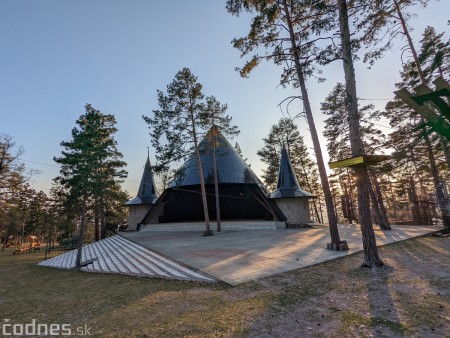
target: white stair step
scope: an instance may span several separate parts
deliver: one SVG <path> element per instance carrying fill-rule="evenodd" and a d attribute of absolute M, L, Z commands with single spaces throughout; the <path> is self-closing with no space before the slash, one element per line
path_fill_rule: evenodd
<path fill-rule="evenodd" d="M 214 281 L 213 279 L 206 276 L 200 273 L 194 271 L 177 263 L 162 256 L 157 253 L 150 250 L 124 238 L 120 236 L 114 236 L 113 238 L 127 246 L 132 247 L 140 251 L 141 255 L 145 255 L 146 259 L 151 259 L 155 262 L 157 261 L 159 266 L 164 266 L 166 270 L 177 276 L 181 276 L 189 278 L 192 277 L 199 279 L 210 281 Z"/>
<path fill-rule="evenodd" d="M 116 273 L 127 274 L 150 277 L 159 277 L 214 282 L 214 279 L 200 273 L 191 270 L 161 255 L 124 238 L 116 235 L 100 241 L 83 246 L 82 251 L 82 261 L 94 259 L 94 262 L 82 268 L 83 271 L 90 272 Z M 39 263 L 39 265 L 65 269 L 74 268 L 77 254 L 77 249 L 76 249 Z"/>
<path fill-rule="evenodd" d="M 122 237 L 118 236 L 116 237 L 120 237 L 121 241 L 136 248 L 139 248 L 142 252 L 166 265 L 174 273 L 177 275 L 181 274 L 191 276 L 196 278 L 209 280 L 212 281 L 214 280 L 200 273 L 198 273 L 188 268 L 181 265 L 162 256 L 157 253 L 152 251 Z"/>
<path fill-rule="evenodd" d="M 104 271 L 107 272 L 113 272 L 117 273 L 121 271 L 119 269 L 117 266 L 114 261 L 111 257 L 108 251 L 104 246 L 102 241 L 98 241 L 94 243 L 99 249 L 102 254 L 102 256 L 98 259 L 102 258 L 108 267 L 108 271 Z"/>
<path fill-rule="evenodd" d="M 132 262 L 131 262 L 119 252 L 118 252 L 117 248 L 112 245 L 108 239 L 104 239 L 106 240 L 103 240 L 103 244 L 108 248 L 110 254 L 114 256 L 115 256 L 116 262 L 117 264 L 120 268 L 122 273 L 133 273 L 138 274 L 143 272 L 134 267 Z"/>
<path fill-rule="evenodd" d="M 165 269 L 152 260 L 148 258 L 143 255 L 137 250 L 126 245 L 126 243 L 120 243 L 116 242 L 118 247 L 122 247 L 125 249 L 126 247 L 127 252 L 132 256 L 136 263 L 141 264 L 139 265 L 145 266 L 153 272 L 150 274 L 168 277 L 172 275 L 165 270 L 167 269 Z"/>

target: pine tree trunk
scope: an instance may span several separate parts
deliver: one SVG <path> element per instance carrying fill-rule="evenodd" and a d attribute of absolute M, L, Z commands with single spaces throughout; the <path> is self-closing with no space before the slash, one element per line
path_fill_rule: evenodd
<path fill-rule="evenodd" d="M 415 50 L 413 42 L 408 30 L 405 19 L 404 18 L 401 11 L 399 4 L 397 0 L 393 0 L 403 31 L 404 35 L 405 35 L 411 52 L 415 61 L 416 68 L 420 79 L 421 79 L 421 82 L 425 84 L 426 82 L 424 75 L 419 62 L 416 50 Z"/>
<path fill-rule="evenodd" d="M 2 251 L 5 251 L 5 248 L 8 243 L 9 239 L 9 230 L 7 226 L 4 234 L 4 239 L 2 249 Z"/>
<path fill-rule="evenodd" d="M 334 212 L 335 212 L 336 217 L 338 217 L 338 215 L 337 204 L 335 195 L 333 195 L 333 202 L 335 210 Z"/>
<path fill-rule="evenodd" d="M 369 179 L 366 168 L 362 166 L 355 166 L 354 170 L 357 177 L 358 205 L 358 209 L 361 227 L 364 256 L 364 260 L 362 264 L 363 267 L 380 267 L 384 264 L 378 254 L 375 235 L 372 223 L 370 217 L 370 206 L 368 186 L 366 182 Z"/>
<path fill-rule="evenodd" d="M 347 186 L 345 183 L 346 182 L 341 182 L 343 190 L 344 190 L 344 201 L 346 200 L 345 206 L 347 217 L 349 224 L 352 224 L 353 222 L 353 211 L 351 198 L 348 191 Z"/>
<path fill-rule="evenodd" d="M 318 223 L 323 223 L 323 220 L 321 220 L 316 200 L 315 199 L 312 201 L 313 205 L 314 212 L 318 221 Z"/>
<path fill-rule="evenodd" d="M 443 203 L 437 206 L 441 209 L 442 214 L 443 224 L 446 230 L 446 232 L 450 232 L 450 214 L 446 210 L 446 206 L 444 193 L 443 188 L 440 181 L 438 171 L 435 160 L 431 143 L 429 136 L 425 131 L 425 139 L 427 151 L 430 163 L 430 169 L 432 176 L 438 203 Z"/>
<path fill-rule="evenodd" d="M 218 182 L 217 166 L 216 157 L 216 135 L 213 135 L 214 139 L 213 140 L 213 147 L 212 151 L 213 161 L 213 170 L 215 189 L 216 214 L 216 230 L 217 232 L 221 232 L 221 226 L 220 205 L 219 187 Z"/>
<path fill-rule="evenodd" d="M 427 153 L 430 165 L 430 170 L 435 188 L 437 189 L 438 186 L 440 182 L 439 179 L 439 175 L 435 159 L 433 152 L 433 148 L 428 134 L 424 126 L 423 130 Z"/>
<path fill-rule="evenodd" d="M 83 248 L 84 242 L 85 233 L 86 225 L 86 212 L 87 206 L 86 208 L 87 200 L 87 196 L 83 196 L 82 207 L 82 212 L 80 224 L 79 237 L 79 244 L 76 259 L 75 269 L 80 270 L 81 268 L 82 246 Z"/>
<path fill-rule="evenodd" d="M 378 202 L 372 185 L 369 188 L 370 199 L 372 203 L 373 210 L 375 211 L 376 220 L 376 224 L 378 224 L 382 230 L 382 219 L 380 210 Z"/>
<path fill-rule="evenodd" d="M 398 220 L 398 218 L 396 208 L 395 199 L 395 194 L 393 188 L 392 179 L 389 175 L 388 177 L 389 183 L 391 195 L 392 205 L 392 207 L 394 215 L 394 221 L 397 222 Z M 395 224 L 394 222 L 393 224 Z"/>
<path fill-rule="evenodd" d="M 306 117 L 310 131 L 317 164 L 326 206 L 329 225 L 329 229 L 331 238 L 331 244 L 338 245 L 341 243 L 337 225 L 337 218 L 334 211 L 333 201 L 326 171 L 320 144 L 317 133 L 309 100 L 309 98 L 303 73 L 303 68 L 301 64 L 296 41 L 295 34 L 286 0 L 283 0 L 283 5 L 286 15 L 295 65 L 297 76 L 299 82 L 305 110 Z"/>
<path fill-rule="evenodd" d="M 450 151 L 447 145 L 447 141 L 442 135 L 438 134 L 439 140 L 440 143 L 446 160 L 447 167 L 450 171 Z"/>
<path fill-rule="evenodd" d="M 411 150 L 410 158 L 415 170 L 415 175 L 419 181 L 420 188 L 423 192 L 425 188 L 424 187 L 423 180 L 419 173 L 418 162 L 415 155 L 414 151 L 411 147 L 410 151 Z"/>
<path fill-rule="evenodd" d="M 94 199 L 93 203 L 94 205 L 94 238 L 95 242 L 99 241 L 101 238 L 101 233 L 100 222 L 99 211 L 98 196 L 95 196 Z"/>
<path fill-rule="evenodd" d="M 97 208 L 96 207 L 94 218 L 94 238 L 96 242 L 100 240 L 100 220 L 98 214 Z"/>
<path fill-rule="evenodd" d="M 348 168 L 346 168 L 347 175 L 346 175 L 348 183 L 348 196 L 350 213 L 349 214 L 351 215 L 351 219 L 355 221 L 355 223 L 359 223 L 358 219 L 356 215 L 357 213 L 355 209 L 356 209 L 356 205 L 353 192 L 354 191 L 352 183 L 351 176 L 349 172 Z"/>
<path fill-rule="evenodd" d="M 206 231 L 205 229 L 204 235 L 207 236 L 213 235 L 210 228 L 210 222 L 208 209 L 207 202 L 205 185 L 204 180 L 204 176 L 198 146 L 198 142 L 197 137 L 194 117 L 194 113 L 190 112 L 191 123 L 194 143 L 195 153 L 196 154 L 197 166 L 199 171 L 199 175 L 201 190 L 201 195 L 204 213 L 205 223 Z"/>
<path fill-rule="evenodd" d="M 410 199 L 413 205 L 412 211 L 413 217 L 413 223 L 419 225 L 423 224 L 422 223 L 421 211 L 419 207 L 417 194 L 415 186 L 415 181 L 414 183 L 413 177 L 410 177 L 409 180 L 410 185 L 409 194 Z"/>
<path fill-rule="evenodd" d="M 360 131 L 360 125 L 356 91 L 356 82 L 352 56 L 349 25 L 348 24 L 347 0 L 338 0 L 340 35 L 341 39 L 343 63 L 346 85 L 346 102 L 348 113 L 349 134 L 352 156 L 360 156 L 364 154 L 364 149 Z M 364 255 L 364 260 L 362 266 L 373 267 L 381 267 L 383 263 L 378 254 L 375 235 L 371 221 L 370 216 L 369 186 L 370 182 L 366 167 L 362 166 L 353 167 L 356 178 L 359 218 L 361 227 Z"/>
<path fill-rule="evenodd" d="M 372 173 L 373 183 L 374 181 L 375 190 L 381 214 L 381 221 L 382 219 L 381 229 L 386 230 L 391 230 L 391 229 L 387 215 L 387 212 L 384 203 L 383 197 L 381 191 L 380 185 L 376 176 Z"/>
<path fill-rule="evenodd" d="M 300 163 L 302 167 L 303 172 L 307 187 L 308 187 L 310 193 L 311 192 L 312 194 L 313 190 L 309 181 L 308 176 L 304 163 L 305 162 L 301 159 L 300 158 Z M 317 218 L 318 222 L 319 223 L 323 223 L 323 221 L 320 217 L 319 212 L 317 206 L 316 200 L 314 198 L 313 200 L 313 208 Z M 285 143 L 289 144 L 288 142 Z"/>
<path fill-rule="evenodd" d="M 100 213 L 100 217 L 101 235 L 101 239 L 105 239 L 107 236 L 107 223 L 105 213 L 104 206 L 102 205 Z"/>
<path fill-rule="evenodd" d="M 319 223 L 324 223 L 322 211 L 321 201 L 320 197 L 318 197 L 318 201 L 316 203 L 316 200 L 313 200 L 313 204 L 315 209 L 315 211 L 317 215 Z M 337 214 L 335 209 L 336 221 L 337 219 Z M 317 204 L 319 205 L 319 210 L 317 210 Z M 334 199 L 333 202 L 334 204 Z"/>
<path fill-rule="evenodd" d="M 323 217 L 323 213 L 322 206 L 320 198 L 318 200 L 320 217 L 320 223 L 324 223 Z M 337 224 L 337 215 L 335 212 L 336 222 Z M 334 205 L 333 206 L 334 208 Z"/>

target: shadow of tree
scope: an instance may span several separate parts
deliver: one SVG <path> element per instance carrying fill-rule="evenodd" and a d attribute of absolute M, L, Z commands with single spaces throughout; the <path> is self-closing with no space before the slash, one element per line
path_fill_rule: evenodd
<path fill-rule="evenodd" d="M 396 302 L 392 293 L 390 282 L 390 280 L 394 274 L 395 270 L 392 266 L 385 265 L 381 268 L 369 270 L 365 278 L 367 290 L 370 313 L 370 324 L 372 333 L 374 337 L 382 335 L 392 336 L 391 335 L 404 337 L 410 331 L 402 321 L 399 315 Z"/>

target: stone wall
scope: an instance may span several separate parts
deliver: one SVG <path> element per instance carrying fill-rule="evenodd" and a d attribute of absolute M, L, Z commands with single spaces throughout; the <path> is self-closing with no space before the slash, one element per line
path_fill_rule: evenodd
<path fill-rule="evenodd" d="M 137 225 L 141 222 L 147 213 L 153 206 L 151 205 L 133 205 L 129 207 L 128 230 L 135 230 L 137 229 Z"/>
<path fill-rule="evenodd" d="M 145 224 L 157 224 L 165 221 L 162 219 L 161 221 L 161 219 L 164 214 L 164 207 L 165 203 L 159 203 L 159 204 L 155 206 L 155 210 L 153 210 L 151 215 L 149 219 L 148 218 Z"/>
<path fill-rule="evenodd" d="M 278 198 L 280 199 L 275 199 L 276 203 L 287 219 L 286 224 L 287 227 L 299 227 L 306 226 L 311 220 L 309 206 L 309 198 Z"/>

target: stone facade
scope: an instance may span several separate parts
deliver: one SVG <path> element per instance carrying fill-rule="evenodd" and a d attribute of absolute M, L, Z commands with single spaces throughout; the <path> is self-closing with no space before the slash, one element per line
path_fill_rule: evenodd
<path fill-rule="evenodd" d="M 286 217 L 286 227 L 302 227 L 307 226 L 307 224 L 311 222 L 310 212 L 309 205 L 309 198 L 280 198 L 275 200 L 277 205 Z"/>
<path fill-rule="evenodd" d="M 138 224 L 142 221 L 145 216 L 150 209 L 153 208 L 153 205 L 131 205 L 129 207 L 128 230 L 137 230 L 137 228 Z"/>
<path fill-rule="evenodd" d="M 163 217 L 164 215 L 164 207 L 165 203 L 161 203 L 155 206 L 154 205 L 154 209 L 152 213 L 148 219 L 146 220 L 145 224 L 153 224 L 164 223 Z"/>

